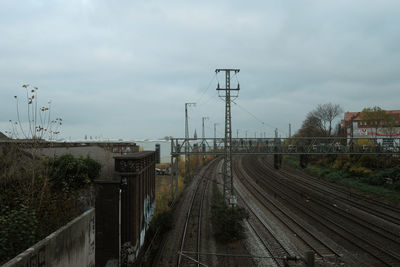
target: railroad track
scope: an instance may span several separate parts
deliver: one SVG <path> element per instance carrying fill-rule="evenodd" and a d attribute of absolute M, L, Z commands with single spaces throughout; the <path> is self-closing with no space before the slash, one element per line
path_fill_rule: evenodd
<path fill-rule="evenodd" d="M 294 184 L 291 176 L 286 172 L 282 173 L 273 169 L 272 163 L 268 162 L 262 162 L 258 159 L 260 163 L 265 165 L 268 167 L 268 171 L 274 172 L 276 176 L 282 179 L 291 178 L 287 184 L 287 187 L 289 187 L 294 191 L 301 189 L 304 195 L 308 195 L 311 199 L 319 201 L 314 201 L 312 202 L 323 207 L 324 211 L 330 211 L 331 213 L 335 213 L 357 225 L 367 229 L 370 232 L 383 236 L 390 241 L 387 245 L 394 246 L 398 245 L 400 241 L 400 227 L 393 226 L 391 222 L 384 222 L 385 218 L 374 218 L 378 215 L 374 213 L 370 215 L 368 211 L 365 207 L 365 212 L 360 213 L 357 209 L 360 205 L 351 206 L 349 202 L 345 204 L 341 203 L 341 198 L 336 198 L 333 192 L 327 192 L 322 189 L 323 185 L 318 186 L 307 183 L 305 186 L 303 181 Z"/>
<path fill-rule="evenodd" d="M 245 166 L 252 172 L 254 177 L 258 177 L 259 183 L 284 199 L 286 204 L 291 206 L 293 210 L 303 213 L 306 217 L 324 227 L 355 247 L 359 249 L 364 253 L 368 253 L 378 263 L 390 266 L 394 266 L 400 263 L 400 256 L 397 249 L 400 244 L 393 239 L 386 238 L 374 229 L 368 227 L 366 223 L 360 220 L 350 219 L 343 216 L 343 212 L 341 213 L 336 209 L 324 202 L 322 198 L 312 199 L 309 205 L 299 204 L 304 202 L 298 197 L 303 191 L 300 190 L 301 186 L 291 182 L 285 182 L 271 166 L 263 164 L 257 161 L 250 161 L 248 157 Z M 265 178 L 267 172 L 268 174 L 268 184 Z M 311 192 L 305 191 L 307 193 Z"/>
<path fill-rule="evenodd" d="M 268 253 L 271 258 L 272 262 L 268 263 L 268 266 L 284 266 L 282 258 L 293 255 L 286 246 L 276 235 L 268 224 L 264 220 L 259 214 L 259 211 L 255 211 L 254 206 L 248 204 L 248 198 L 236 185 L 235 189 L 238 195 L 238 201 L 249 211 L 250 215 L 248 222 L 250 229 L 257 237 L 259 241 Z"/>
<path fill-rule="evenodd" d="M 382 219 L 392 223 L 400 227 L 400 209 L 375 200 L 369 198 L 359 194 L 346 190 L 341 186 L 326 182 L 320 179 L 307 174 L 301 172 L 293 168 L 290 168 L 290 171 L 284 168 L 279 170 L 279 172 L 286 175 L 289 178 L 294 179 L 305 184 L 314 190 L 323 194 L 327 194 L 346 203 L 350 204 L 360 210 L 364 211 Z M 262 157 L 268 165 L 272 166 L 267 157 Z"/>
<path fill-rule="evenodd" d="M 287 228 L 289 232 L 294 233 L 309 250 L 313 250 L 320 259 L 336 257 L 337 258 L 341 256 L 339 252 L 329 244 L 325 242 L 318 236 L 314 232 L 309 230 L 310 226 L 304 224 L 303 220 L 294 214 L 288 209 L 269 195 L 264 192 L 248 175 L 255 175 L 255 174 L 244 169 L 240 161 L 235 165 L 235 171 L 241 179 L 241 181 L 248 189 L 264 208 L 274 215 L 279 222 Z"/>
<path fill-rule="evenodd" d="M 202 230 L 204 202 L 209 184 L 215 170 L 219 160 L 214 159 L 209 165 L 204 173 L 198 181 L 191 198 L 189 207 L 186 214 L 185 223 L 180 242 L 180 251 L 178 252 L 177 267 L 196 264 L 198 266 L 207 266 L 201 262 L 201 256 L 200 256 L 202 244 Z M 191 252 L 190 255 L 184 252 Z"/>

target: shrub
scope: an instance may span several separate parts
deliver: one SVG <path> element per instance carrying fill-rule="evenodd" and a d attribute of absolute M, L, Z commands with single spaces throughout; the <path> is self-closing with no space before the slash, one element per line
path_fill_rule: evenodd
<path fill-rule="evenodd" d="M 347 177 L 346 173 L 342 171 L 338 171 L 334 170 L 330 172 L 325 176 L 329 181 L 337 181 Z"/>
<path fill-rule="evenodd" d="M 212 205 L 211 208 L 211 218 L 213 225 L 214 233 L 217 240 L 223 242 L 230 242 L 242 239 L 244 230 L 242 223 L 243 219 L 248 219 L 249 215 L 247 210 L 241 207 L 236 206 L 232 207 L 227 205 L 221 194 L 217 189 L 216 185 L 214 185 Z"/>
<path fill-rule="evenodd" d="M 398 180 L 394 182 L 393 185 L 393 189 L 399 191 L 400 191 L 400 180 Z"/>
<path fill-rule="evenodd" d="M 370 168 L 374 168 L 376 163 L 376 159 L 373 158 L 375 157 L 368 155 L 362 155 L 358 161 L 358 165 L 362 167 Z"/>
<path fill-rule="evenodd" d="M 86 187 L 89 184 L 95 179 L 99 177 L 101 168 L 100 164 L 94 160 L 88 157 L 84 158 L 76 158 L 71 155 L 64 155 L 52 161 L 51 179 L 54 189 L 66 193 Z"/>
<path fill-rule="evenodd" d="M 367 176 L 373 172 L 369 169 L 365 167 L 351 167 L 349 170 L 349 171 L 352 175 L 359 176 Z"/>
<path fill-rule="evenodd" d="M 165 210 L 167 211 L 163 211 L 157 214 L 156 217 L 152 220 L 151 225 L 152 230 L 154 230 L 159 229 L 159 233 L 162 234 L 172 229 L 173 225 L 173 216 L 171 211 L 169 210 Z"/>
<path fill-rule="evenodd" d="M 299 160 L 290 155 L 284 155 L 283 158 L 283 162 L 288 165 L 293 167 L 298 168 L 299 166 Z"/>
<path fill-rule="evenodd" d="M 385 184 L 385 180 L 381 177 L 377 176 L 373 175 L 375 176 L 369 176 L 362 179 L 363 182 L 367 183 L 367 184 L 380 186 Z"/>
<path fill-rule="evenodd" d="M 9 206 L 2 206 L 0 212 L 0 264 L 4 262 L 14 255 L 16 255 L 35 243 L 36 239 L 38 223 L 35 210 L 30 209 L 24 204 L 20 202 L 19 206 L 11 209 Z"/>
<path fill-rule="evenodd" d="M 81 213 L 85 205 L 82 201 L 83 188 L 91 181 L 99 176 L 100 164 L 89 158 L 74 158 L 70 155 L 61 157 L 57 159 L 21 157 L 21 150 L 17 150 L 2 154 L 0 160 L 2 173 L 0 175 L 0 263 L 8 260 L 62 226 Z M 20 156 L 22 160 L 13 160 Z"/>

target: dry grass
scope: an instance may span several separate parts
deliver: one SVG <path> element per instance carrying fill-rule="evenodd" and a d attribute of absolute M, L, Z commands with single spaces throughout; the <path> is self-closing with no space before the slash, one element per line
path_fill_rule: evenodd
<path fill-rule="evenodd" d="M 160 213 L 169 209 L 168 205 L 171 200 L 171 175 L 160 176 L 156 176 L 156 208 L 155 213 L 156 215 Z M 185 161 L 180 157 L 178 165 L 179 169 L 178 182 L 178 188 L 177 197 L 181 194 L 185 186 L 184 178 L 185 168 Z M 190 162 L 191 170 L 192 174 L 196 165 L 196 161 L 195 156 L 191 156 Z M 156 167 L 162 169 L 160 168 L 165 168 L 170 166 L 169 162 L 164 164 L 157 164 Z M 198 156 L 198 163 L 201 167 L 205 162 L 203 163 L 201 156 Z M 207 161 L 212 159 L 214 157 L 211 155 L 206 156 Z"/>

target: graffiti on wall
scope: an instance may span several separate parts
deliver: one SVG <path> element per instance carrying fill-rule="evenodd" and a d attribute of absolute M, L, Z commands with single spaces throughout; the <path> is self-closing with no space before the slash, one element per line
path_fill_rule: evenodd
<path fill-rule="evenodd" d="M 88 262 L 88 266 L 90 267 L 94 267 L 95 265 L 95 216 L 94 216 L 90 219 L 89 224 L 89 232 L 88 230 L 89 238 L 89 250 L 88 254 L 89 254 Z"/>

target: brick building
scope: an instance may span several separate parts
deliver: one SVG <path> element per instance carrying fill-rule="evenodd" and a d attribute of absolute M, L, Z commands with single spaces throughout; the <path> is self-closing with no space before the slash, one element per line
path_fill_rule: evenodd
<path fill-rule="evenodd" d="M 137 258 L 142 250 L 148 228 L 154 213 L 155 205 L 155 152 L 151 151 L 146 151 L 142 152 L 130 153 L 114 157 L 115 161 L 115 170 L 116 176 L 112 179 L 104 179 L 95 181 L 97 185 L 96 206 L 96 266 L 110 266 L 113 264 L 117 264 L 121 254 L 125 254 L 130 261 L 134 262 Z M 128 249 L 124 252 L 124 248 Z"/>
<path fill-rule="evenodd" d="M 361 112 L 346 112 L 344 118 L 341 122 L 341 126 L 345 129 L 348 137 L 352 136 L 355 137 L 372 137 L 381 138 L 400 137 L 400 110 L 387 110 L 385 112 L 393 116 L 394 120 L 394 124 L 390 127 L 387 127 L 386 123 L 382 121 L 372 120 L 366 121 L 361 119 Z"/>

